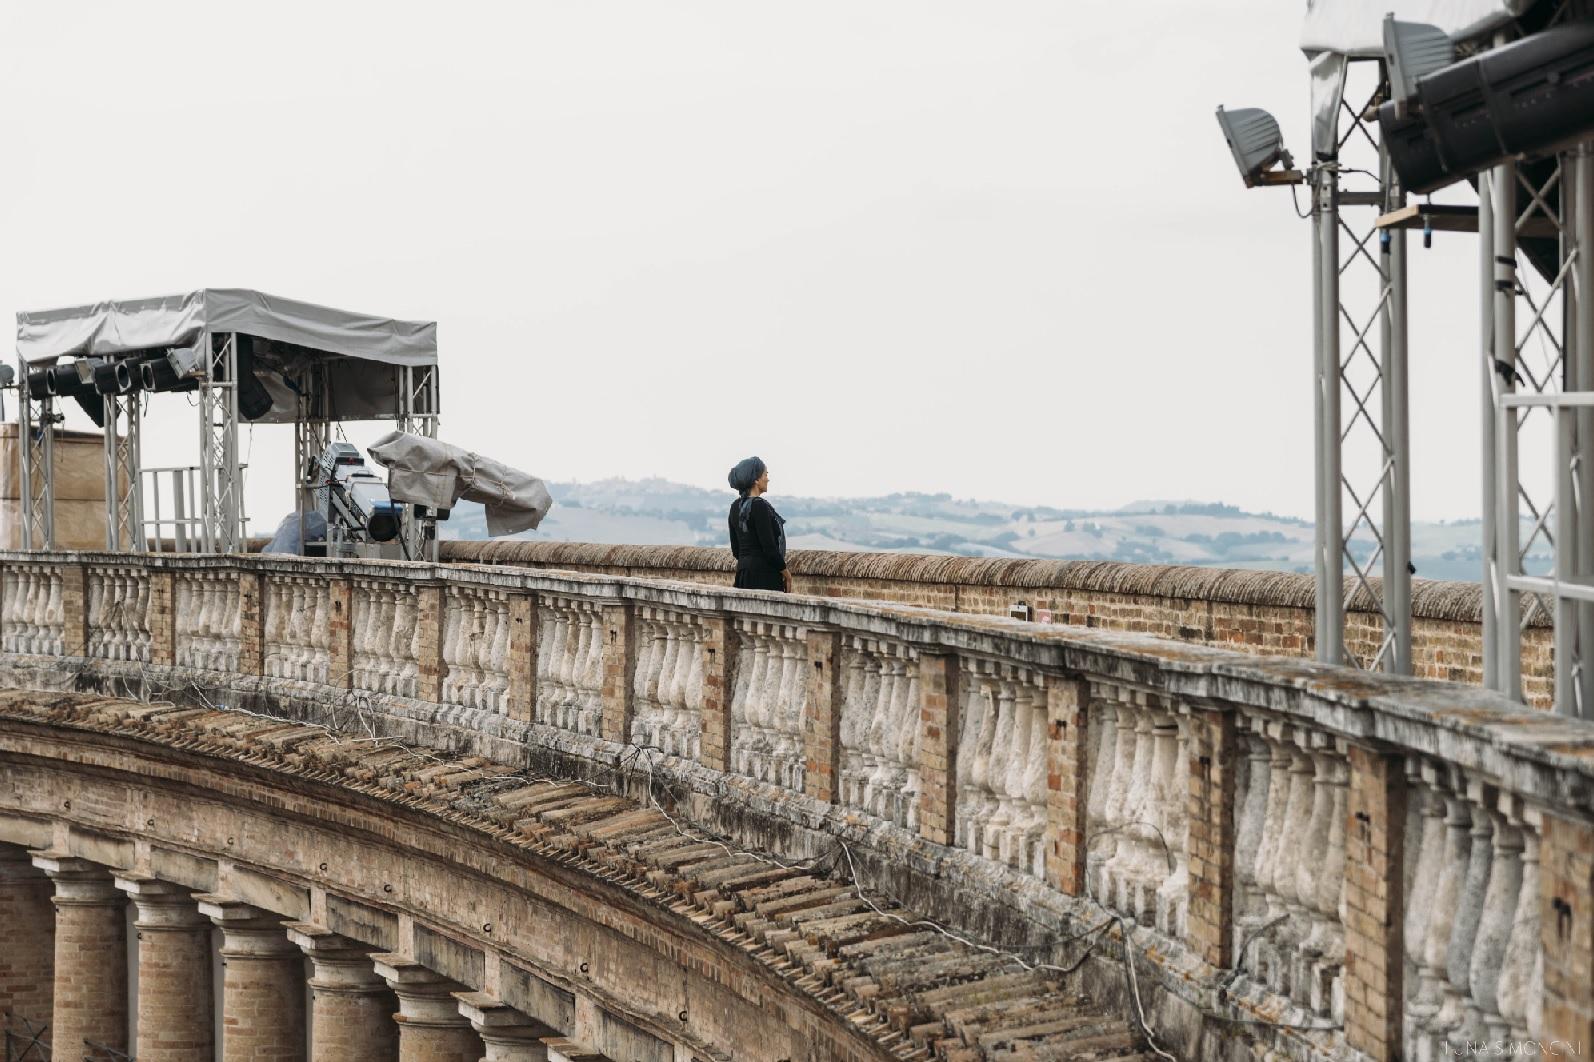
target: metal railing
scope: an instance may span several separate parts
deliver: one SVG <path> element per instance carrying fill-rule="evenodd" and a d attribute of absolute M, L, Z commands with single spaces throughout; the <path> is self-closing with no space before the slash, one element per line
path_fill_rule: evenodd
<path fill-rule="evenodd" d="M 205 534 L 206 526 L 200 491 L 199 466 L 170 466 L 142 469 L 145 505 L 142 526 L 147 541 L 152 542 L 156 552 L 206 552 Z M 247 539 L 249 518 L 240 489 L 239 500 L 242 533 Z M 171 515 L 163 515 L 162 476 L 167 477 Z M 248 465 L 240 465 L 240 477 L 247 472 Z"/>

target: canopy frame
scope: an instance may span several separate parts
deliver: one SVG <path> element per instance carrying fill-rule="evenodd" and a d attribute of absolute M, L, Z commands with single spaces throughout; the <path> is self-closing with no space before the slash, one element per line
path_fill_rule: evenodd
<path fill-rule="evenodd" d="M 198 458 L 191 481 L 198 498 L 174 497 L 175 520 L 144 516 L 141 441 L 146 391 L 99 396 L 104 425 L 106 548 L 113 552 L 144 552 L 166 523 L 173 523 L 175 548 L 214 553 L 238 553 L 247 549 L 247 520 L 239 442 L 240 408 L 241 366 L 272 398 L 261 421 L 294 424 L 295 507 L 300 519 L 314 507 L 313 462 L 330 442 L 334 420 L 394 420 L 402 430 L 435 439 L 440 417 L 440 387 L 434 323 L 378 319 L 235 289 L 211 289 L 182 296 L 17 314 L 22 547 L 55 549 L 54 434 L 63 417 L 55 395 L 34 399 L 27 385 L 28 373 L 70 357 L 138 364 L 165 357 L 173 366 L 190 357 L 199 413 Z M 420 546 L 421 528 L 407 517 L 403 531 L 412 548 Z M 208 327 L 214 320 L 234 323 L 230 330 Z M 340 383 L 353 399 L 340 400 Z"/>

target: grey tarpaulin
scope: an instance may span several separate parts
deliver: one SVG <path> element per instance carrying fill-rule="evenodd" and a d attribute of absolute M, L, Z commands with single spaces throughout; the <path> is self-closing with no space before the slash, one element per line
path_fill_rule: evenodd
<path fill-rule="evenodd" d="M 17 313 L 17 352 L 30 365 L 70 356 L 107 356 L 174 346 L 191 346 L 202 332 L 238 332 L 348 357 L 396 365 L 421 366 L 437 364 L 436 323 L 405 321 L 358 314 L 244 289 L 205 289 L 180 295 L 124 301 L 111 301 L 60 309 Z"/>
<path fill-rule="evenodd" d="M 1306 16 L 1300 38 L 1300 47 L 1309 54 L 1331 52 L 1350 57 L 1381 56 L 1383 47 L 1382 26 L 1386 14 L 1393 14 L 1397 20 L 1435 25 L 1457 41 L 1462 41 L 1499 28 L 1531 6 L 1534 0 L 1308 0 Z"/>
<path fill-rule="evenodd" d="M 536 528 L 552 506 L 552 497 L 541 479 L 464 449 L 421 436 L 397 431 L 384 435 L 367 449 L 371 460 L 389 471 L 388 489 L 395 501 L 449 510 L 461 498 L 482 503 L 485 508 L 488 534 L 495 537 Z"/>
<path fill-rule="evenodd" d="M 235 333 L 255 337 L 253 370 L 273 402 L 270 410 L 255 420 L 260 423 L 294 423 L 298 418 L 298 398 L 289 381 L 315 362 L 321 366 L 322 414 L 327 420 L 360 420 L 394 416 L 399 411 L 403 388 L 399 377 L 405 368 L 425 368 L 435 373 L 437 346 L 436 323 L 398 320 L 354 313 L 243 289 L 206 289 L 185 294 L 136 300 L 111 301 L 76 307 L 17 313 L 17 352 L 30 366 L 73 357 L 114 358 L 196 347 L 203 334 Z"/>

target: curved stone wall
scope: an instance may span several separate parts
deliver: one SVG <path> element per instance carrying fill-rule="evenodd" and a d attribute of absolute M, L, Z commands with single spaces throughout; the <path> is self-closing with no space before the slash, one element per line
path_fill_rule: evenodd
<path fill-rule="evenodd" d="M 1437 1056 L 1472 1039 L 1591 1036 L 1589 920 L 1593 729 L 1457 685 L 1403 680 L 1120 633 L 856 601 L 711 589 L 699 584 L 488 567 L 230 557 L 176 558 L 0 554 L 0 685 L 99 692 L 156 718 L 200 719 L 258 757 L 302 723 L 323 727 L 327 746 L 404 746 L 441 762 L 394 782 L 417 802 L 458 763 L 477 785 L 506 770 L 586 786 L 582 800 L 610 798 L 610 815 L 665 813 L 739 851 L 707 845 L 679 865 L 712 876 L 711 861 L 759 851 L 800 866 L 825 901 L 823 926 L 767 924 L 725 893 L 641 875 L 682 903 L 758 937 L 793 986 L 902 1057 L 957 1050 L 1003 1058 L 1017 1036 L 1064 1038 L 1090 1015 L 1042 1012 L 1081 992 L 1179 1058 Z M 663 1037 L 669 1011 L 602 998 L 631 1024 Z M 915 950 L 947 941 L 916 914 L 955 931 L 974 952 L 940 961 Z M 859 885 L 878 903 L 898 902 L 910 926 L 854 906 Z M 458 824 L 478 810 L 450 795 L 441 818 Z M 39 818 L 24 785 L 4 799 Z M 378 765 L 365 764 L 363 783 L 393 787 Z M 415 928 L 449 920 L 427 909 L 409 914 Z"/>
<path fill-rule="evenodd" d="M 789 558 L 797 592 L 847 598 L 894 601 L 950 611 L 1005 615 L 1017 605 L 1056 624 L 1135 632 L 1260 654 L 1311 657 L 1314 651 L 1314 577 L 1294 573 L 1087 561 L 1022 560 L 894 553 L 793 550 Z M 703 547 L 630 546 L 505 540 L 441 543 L 443 560 L 729 585 L 735 568 L 728 550 Z M 1477 583 L 1413 580 L 1413 670 L 1418 677 L 1482 684 L 1481 589 Z M 1548 613 L 1524 603 L 1523 686 L 1528 703 L 1547 708 L 1553 701 L 1553 632 Z M 1382 642 L 1382 622 L 1366 591 L 1346 581 L 1347 650 L 1362 660 L 1374 659 Z"/>

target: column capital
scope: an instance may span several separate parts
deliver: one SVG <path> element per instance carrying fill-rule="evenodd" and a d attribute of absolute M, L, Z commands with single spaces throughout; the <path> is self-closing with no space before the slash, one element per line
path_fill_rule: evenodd
<path fill-rule="evenodd" d="M 539 1045 L 543 1038 L 559 1036 L 557 1030 L 483 993 L 475 992 L 456 992 L 454 996 L 460 1014 L 469 1021 L 477 1034 L 489 1045 Z"/>
<path fill-rule="evenodd" d="M 401 1025 L 421 1027 L 461 1027 L 467 1022 L 460 1014 L 453 994 L 464 987 L 413 960 L 389 953 L 381 953 L 370 956 L 376 973 L 385 980 L 399 1000 L 399 1013 L 396 1019 Z"/>
<path fill-rule="evenodd" d="M 56 884 L 54 903 L 59 904 L 109 905 L 122 902 L 124 898 L 119 890 L 115 887 L 111 869 L 100 864 L 52 850 L 30 852 L 33 865 L 44 872 Z"/>
<path fill-rule="evenodd" d="M 190 930 L 205 923 L 206 919 L 199 911 L 190 890 L 170 882 L 152 878 L 118 874 L 114 878 L 115 887 L 128 895 L 139 911 L 135 926 L 141 930 Z"/>
<path fill-rule="evenodd" d="M 221 955 L 228 958 L 275 959 L 296 951 L 283 930 L 283 920 L 280 916 L 245 903 L 214 894 L 195 894 L 193 898 L 198 904 L 199 912 L 224 931 Z"/>
<path fill-rule="evenodd" d="M 314 972 L 310 984 L 316 991 L 342 994 L 363 995 L 376 991 L 385 992 L 388 987 L 374 969 L 370 957 L 373 948 L 360 942 L 341 936 L 313 923 L 305 922 L 290 922 L 284 924 L 288 940 L 299 947 L 313 962 Z"/>

